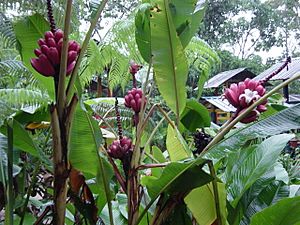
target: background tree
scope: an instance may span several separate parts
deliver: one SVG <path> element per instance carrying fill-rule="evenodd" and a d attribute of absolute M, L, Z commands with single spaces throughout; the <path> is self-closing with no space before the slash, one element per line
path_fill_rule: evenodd
<path fill-rule="evenodd" d="M 216 1 L 208 0 L 207 6 L 207 10 L 204 21 L 201 28 L 197 34 L 212 46 L 218 48 L 222 48 L 227 47 L 229 50 L 242 59 L 247 59 L 253 54 L 258 51 L 268 51 L 274 46 L 282 47 L 287 45 L 291 48 L 295 48 L 295 45 L 291 46 L 291 40 L 296 43 L 294 39 L 299 36 L 299 1 L 291 0 L 274 1 L 274 0 L 263 1 L 259 0 L 254 1 L 248 0 L 237 0 L 233 1 L 221 0 Z"/>

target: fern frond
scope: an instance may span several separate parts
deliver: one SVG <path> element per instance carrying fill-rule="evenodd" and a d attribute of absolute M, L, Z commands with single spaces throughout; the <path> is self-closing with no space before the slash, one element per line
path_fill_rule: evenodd
<path fill-rule="evenodd" d="M 138 50 L 137 45 L 135 39 L 135 29 L 134 16 L 132 15 L 125 20 L 122 20 L 117 22 L 113 25 L 111 29 L 106 36 L 104 40 L 105 43 L 110 45 L 117 49 L 130 60 L 134 60 L 136 62 L 140 64 L 143 64 L 144 62 Z"/>
<path fill-rule="evenodd" d="M 216 52 L 204 41 L 198 38 L 193 38 L 189 44 L 186 49 L 187 58 L 188 58 L 190 64 L 193 64 L 199 71 L 204 70 L 208 70 L 206 71 L 209 75 L 210 74 L 215 70 L 219 69 L 221 65 L 221 60 Z"/>
<path fill-rule="evenodd" d="M 0 83 L 0 88 L 1 86 L 8 87 L 18 87 L 16 88 L 28 86 L 29 83 L 32 87 L 34 85 L 35 81 L 34 77 L 33 77 L 31 72 L 25 67 L 21 61 L 15 60 L 6 60 L 4 61 L 0 61 L 0 76 L 1 74 Z"/>
<path fill-rule="evenodd" d="M 0 101 L 1 101 L 10 107 L 17 109 L 28 106 L 34 106 L 47 103 L 49 100 L 49 96 L 39 90 L 30 90 L 22 88 L 23 89 L 0 89 Z"/>
<path fill-rule="evenodd" d="M 15 47 L 16 43 L 16 39 L 12 24 L 10 20 L 2 13 L 0 13 L 0 36 L 3 42 L 2 43 L 2 48 L 10 48 Z"/>
<path fill-rule="evenodd" d="M 91 41 L 88 47 L 86 57 L 83 63 L 83 66 L 81 70 L 80 79 L 83 86 L 87 84 L 92 80 L 95 75 L 103 74 L 103 70 L 109 69 L 109 73 L 108 75 L 109 79 L 108 82 L 111 89 L 116 88 L 119 84 L 124 89 L 130 78 L 128 71 L 129 63 L 129 59 L 118 51 L 111 45 L 104 45 L 99 46 L 93 41 Z"/>
<path fill-rule="evenodd" d="M 110 89 L 113 89 L 119 85 L 120 85 L 123 90 L 130 79 L 130 76 L 128 70 L 128 66 L 129 64 L 127 60 L 123 58 L 114 58 L 109 72 L 109 77 L 108 81 Z"/>
<path fill-rule="evenodd" d="M 7 103 L 0 99 L 0 126 L 2 126 L 5 119 L 13 113 L 14 111 Z"/>

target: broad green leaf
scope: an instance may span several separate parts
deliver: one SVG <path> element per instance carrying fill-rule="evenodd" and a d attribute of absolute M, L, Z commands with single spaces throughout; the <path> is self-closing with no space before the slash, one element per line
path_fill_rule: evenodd
<path fill-rule="evenodd" d="M 178 204 L 173 211 L 168 217 L 164 223 L 164 225 L 192 225 L 192 221 L 186 206 L 185 204 Z"/>
<path fill-rule="evenodd" d="M 110 201 L 114 199 L 114 194 L 110 189 L 108 192 L 108 197 L 105 191 L 105 186 L 103 185 L 107 185 L 108 188 L 114 174 L 113 170 L 110 164 L 106 160 L 106 159 L 101 156 L 98 157 L 102 157 L 101 160 L 103 164 L 103 167 L 104 171 L 101 171 L 99 167 L 98 172 L 96 178 L 96 184 L 97 186 L 94 192 L 96 194 L 98 194 L 97 206 L 99 211 L 101 211 L 107 202 L 109 197 L 109 201 Z M 104 183 L 103 177 L 105 179 L 107 183 Z M 100 163 L 101 162 L 98 162 L 98 166 Z"/>
<path fill-rule="evenodd" d="M 204 16 L 205 10 L 205 1 L 199 0 L 184 0 L 186 1 L 178 0 L 170 0 L 169 2 L 170 11 L 172 15 L 172 17 L 177 33 L 181 41 L 183 48 L 185 48 L 188 44 L 199 28 L 201 22 Z"/>
<path fill-rule="evenodd" d="M 187 145 L 187 144 L 181 135 L 179 131 L 175 128 L 175 130 L 170 124 L 168 127 L 167 133 L 166 144 L 167 150 L 169 154 L 171 162 L 172 161 L 176 161 L 184 159 L 189 157 L 190 155 L 190 151 Z"/>
<path fill-rule="evenodd" d="M 228 198 L 234 208 L 240 199 L 247 189 L 272 167 L 275 163 L 279 155 L 290 139 L 295 136 L 292 134 L 282 134 L 280 135 L 272 136 L 264 141 L 260 144 L 256 146 L 251 146 L 245 149 L 240 149 L 240 152 L 233 153 L 229 156 L 225 174 L 228 194 Z"/>
<path fill-rule="evenodd" d="M 197 128 L 211 127 L 210 126 L 211 120 L 210 115 L 207 109 L 201 104 L 195 100 L 188 100 L 185 108 L 181 116 L 181 122 L 188 130 L 193 132 L 197 130 Z"/>
<path fill-rule="evenodd" d="M 290 185 L 290 192 L 289 197 L 291 197 L 300 196 L 300 185 L 299 184 L 297 185 Z"/>
<path fill-rule="evenodd" d="M 280 200 L 284 198 L 290 197 L 289 196 L 289 186 L 285 185 L 282 181 L 274 181 L 269 184 L 269 185 L 262 189 L 258 196 L 252 200 L 253 201 L 247 203 L 247 205 L 245 205 L 246 210 L 245 208 L 244 216 L 242 219 L 241 224 L 243 225 L 250 224 L 250 220 L 253 215 L 258 212 L 262 211 L 263 209 L 268 207 L 274 204 Z"/>
<path fill-rule="evenodd" d="M 28 131 L 25 130 L 24 126 L 17 121 L 18 120 L 13 120 L 13 143 L 14 147 L 25 152 L 29 153 L 34 156 L 38 156 L 38 149 L 33 140 L 30 136 Z M 6 127 L 7 126 L 3 126 L 0 128 L 0 132 L 5 135 L 7 134 Z"/>
<path fill-rule="evenodd" d="M 99 166 L 99 161 L 98 157 L 99 153 L 99 149 L 102 139 L 100 130 L 96 122 L 88 113 L 85 109 L 82 109 L 80 105 L 78 105 L 75 114 L 71 130 L 70 147 L 70 159 L 72 166 L 78 170 L 95 175 L 97 174 Z"/>
<path fill-rule="evenodd" d="M 186 103 L 186 89 L 185 87 L 187 79 L 188 70 L 188 66 L 184 50 L 176 31 L 168 5 L 168 0 L 156 0 L 152 2 L 156 5 L 151 9 L 150 14 L 151 40 L 151 48 L 153 57 L 152 59 L 156 81 L 159 91 L 169 107 L 178 117 L 184 110 Z"/>
<path fill-rule="evenodd" d="M 211 225 L 216 219 L 216 211 L 214 195 L 212 184 L 211 183 L 195 189 L 190 192 L 188 196 L 186 196 L 184 200 L 187 205 L 187 206 L 192 213 L 194 218 L 196 219 L 198 224 L 201 225 Z M 218 183 L 218 190 L 220 205 L 221 214 L 222 216 L 223 224 L 225 224 L 226 218 L 226 194 L 225 185 L 222 183 Z"/>
<path fill-rule="evenodd" d="M 96 176 L 96 183 L 98 187 L 95 192 L 101 197 L 97 202 L 97 206 L 98 206 L 100 210 L 104 207 L 107 200 L 113 198 L 109 188 L 109 184 L 113 175 L 113 171 L 111 166 L 102 155 L 100 155 L 99 151 L 102 139 L 100 129 L 97 123 L 89 114 L 84 107 L 85 106 L 78 105 L 75 114 L 71 130 L 70 147 L 70 151 L 69 155 L 71 164 L 74 168 L 90 175 Z M 108 189 L 106 193 L 105 187 Z"/>
<path fill-rule="evenodd" d="M 127 208 L 128 199 L 126 194 L 117 194 L 116 197 L 118 202 L 119 208 L 120 211 L 123 216 L 127 219 L 128 215 Z"/>
<path fill-rule="evenodd" d="M 166 160 L 162 152 L 157 146 L 154 146 L 152 147 L 153 157 L 161 163 L 167 162 L 166 161 Z"/>
<path fill-rule="evenodd" d="M 150 19 L 150 11 L 151 5 L 147 3 L 143 3 L 145 4 L 140 5 L 136 14 L 135 21 L 136 30 L 135 33 L 136 42 L 140 53 L 143 58 L 146 62 L 150 62 L 151 52 L 151 43 L 150 45 L 151 40 Z"/>
<path fill-rule="evenodd" d="M 281 163 L 277 162 L 274 168 L 276 176 L 276 180 L 281 181 L 282 181 L 286 184 L 289 184 L 289 176 L 286 170 Z"/>
<path fill-rule="evenodd" d="M 250 225 L 266 225 L 264 224 L 271 225 L 299 225 L 300 223 L 300 195 L 299 197 L 289 198 L 284 199 L 278 202 L 274 205 L 263 210 L 263 211 L 259 212 L 252 217 Z"/>
<path fill-rule="evenodd" d="M 27 110 L 19 110 L 19 111 L 15 113 L 14 118 L 17 121 L 21 124 L 23 125 L 27 125 L 29 123 L 36 122 L 36 123 L 44 121 L 49 122 L 50 122 L 50 114 L 49 109 L 47 104 L 43 105 L 42 105 L 30 112 Z"/>
<path fill-rule="evenodd" d="M 228 136 L 218 144 L 213 147 L 205 154 L 205 158 L 215 160 L 219 160 L 225 157 L 228 153 L 237 151 L 239 148 L 241 146 L 249 140 L 259 138 L 263 138 L 282 133 L 289 130 L 294 129 L 300 129 L 300 103 L 294 106 L 282 111 L 265 119 L 246 127 L 239 130 Z"/>
<path fill-rule="evenodd" d="M 50 30 L 49 23 L 45 20 L 43 16 L 39 14 L 35 14 L 35 15 L 24 17 L 16 22 L 13 26 L 18 44 L 20 53 L 24 64 L 33 74 L 35 78 L 39 81 L 39 83 L 48 93 L 51 99 L 54 99 L 54 85 L 53 78 L 49 77 L 45 77 L 34 70 L 30 63 L 30 59 L 36 57 L 34 53 L 34 49 L 38 48 L 37 41 L 42 38 L 45 32 Z"/>
<path fill-rule="evenodd" d="M 6 173 L 7 169 L 7 137 L 6 137 L 0 133 L 0 182 L 2 182 L 5 186 L 5 184 L 7 181 L 7 177 Z M 20 167 L 14 164 L 13 165 L 13 176 L 15 176 L 20 173 L 21 169 Z"/>
<path fill-rule="evenodd" d="M 254 183 L 243 195 L 237 206 L 238 207 L 233 208 L 230 204 L 227 204 L 228 214 L 227 219 L 229 223 L 235 225 L 240 224 L 240 221 L 247 219 L 248 214 L 252 216 L 251 211 L 247 212 L 247 209 L 251 203 L 251 202 L 255 202 L 255 200 L 263 190 L 267 188 L 273 182 L 275 182 L 275 178 L 274 169 L 272 168 Z"/>
<path fill-rule="evenodd" d="M 113 219 L 115 225 L 126 225 L 128 224 L 127 220 L 122 214 L 119 207 L 120 207 L 118 202 L 116 201 L 112 201 L 112 205 Z M 106 205 L 102 211 L 100 215 L 100 218 L 103 220 L 104 224 L 110 224 L 110 219 L 109 215 L 108 206 Z"/>
<path fill-rule="evenodd" d="M 198 159 L 198 160 L 187 163 L 175 162 L 169 164 L 164 170 L 162 174 L 159 178 L 151 177 L 152 176 L 143 177 L 142 180 L 143 185 L 145 185 L 152 200 L 157 198 L 160 194 L 164 192 L 168 192 L 172 193 L 173 190 L 179 191 L 188 190 L 195 188 L 210 182 L 212 178 L 201 170 L 202 166 L 204 162 L 202 159 Z"/>

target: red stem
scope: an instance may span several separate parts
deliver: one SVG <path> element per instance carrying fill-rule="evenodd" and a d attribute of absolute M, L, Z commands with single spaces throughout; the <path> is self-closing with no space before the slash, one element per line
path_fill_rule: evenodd
<path fill-rule="evenodd" d="M 262 85 L 265 85 L 266 81 L 267 82 L 273 77 L 281 72 L 284 68 L 288 66 L 289 63 L 291 63 L 291 57 L 287 57 L 287 58 L 283 65 L 280 67 L 275 71 L 268 76 L 264 79 L 260 81 L 261 86 Z"/>

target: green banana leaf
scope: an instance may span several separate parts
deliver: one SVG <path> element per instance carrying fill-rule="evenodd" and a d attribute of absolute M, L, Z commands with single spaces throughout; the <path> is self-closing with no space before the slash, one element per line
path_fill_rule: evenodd
<path fill-rule="evenodd" d="M 252 217 L 250 225 L 299 225 L 300 223 L 300 196 L 297 197 L 282 199 L 274 205 L 265 209 L 262 211 L 256 214 Z"/>
<path fill-rule="evenodd" d="M 170 124 L 168 127 L 167 133 L 166 144 L 167 150 L 169 154 L 171 162 L 172 161 L 176 161 L 188 158 L 191 154 L 191 153 L 187 145 L 187 144 L 180 133 L 177 128 L 174 129 Z"/>
<path fill-rule="evenodd" d="M 206 1 L 198 0 L 171 0 L 169 1 L 169 5 L 172 17 L 177 33 L 181 41 L 183 48 L 185 48 L 188 44 L 199 28 L 201 22 L 204 17 L 205 13 L 206 5 Z"/>
<path fill-rule="evenodd" d="M 78 104 L 75 114 L 71 130 L 70 147 L 70 151 L 69 155 L 72 166 L 78 170 L 96 176 L 98 172 L 99 166 L 99 160 L 98 156 L 100 157 L 99 150 L 102 141 L 102 137 L 99 126 L 95 120 L 90 116 L 88 112 L 79 105 Z M 104 158 L 101 160 L 105 160 Z"/>
<path fill-rule="evenodd" d="M 12 127 L 13 129 L 13 143 L 14 147 L 25 152 L 29 153 L 34 156 L 38 156 L 39 155 L 39 151 L 38 148 L 33 140 L 30 136 L 28 131 L 25 130 L 24 125 L 23 125 L 16 120 L 14 118 Z M 0 132 L 5 135 L 7 135 L 7 130 L 6 125 L 4 125 L 0 128 Z"/>
<path fill-rule="evenodd" d="M 211 160 L 217 161 L 223 158 L 231 152 L 235 152 L 244 144 L 249 140 L 259 138 L 263 138 L 278 134 L 294 129 L 300 129 L 300 104 L 297 105 L 281 111 L 278 113 L 258 122 L 245 127 L 229 135 L 223 140 L 213 147 L 206 153 L 204 157 Z"/>
<path fill-rule="evenodd" d="M 205 107 L 201 104 L 195 100 L 187 100 L 186 108 L 184 110 L 181 116 L 180 122 L 184 125 L 184 127 L 188 129 L 189 131 L 194 132 L 199 128 L 210 127 L 211 122 L 211 118 L 209 113 L 206 107 Z"/>
<path fill-rule="evenodd" d="M 75 114 L 71 130 L 70 146 L 70 150 L 69 154 L 71 165 L 78 170 L 84 173 L 86 177 L 96 177 L 96 182 L 93 189 L 95 193 L 99 195 L 97 202 L 97 206 L 100 211 L 103 208 L 107 202 L 111 200 L 113 197 L 112 193 L 109 188 L 109 184 L 113 176 L 113 171 L 112 167 L 106 159 L 100 152 L 100 146 L 102 141 L 102 137 L 99 126 L 95 120 L 90 116 L 88 112 L 84 107 L 85 106 L 78 105 Z"/>
<path fill-rule="evenodd" d="M 153 56 L 152 60 L 155 74 L 156 83 L 158 87 L 159 91 L 169 107 L 176 114 L 178 119 L 185 107 L 186 103 L 186 88 L 185 88 L 188 72 L 188 66 L 185 54 L 181 43 L 172 20 L 170 9 L 169 9 L 167 0 L 154 0 L 155 7 L 151 8 L 150 13 L 151 41 L 152 56 Z"/>
<path fill-rule="evenodd" d="M 204 172 L 201 169 L 205 161 L 200 159 L 199 160 L 186 163 L 182 162 L 173 162 L 168 165 L 164 170 L 162 174 L 159 178 L 148 176 L 142 178 L 142 184 L 146 186 L 149 194 L 152 200 L 155 200 L 160 194 L 164 192 L 171 193 L 175 190 L 177 192 L 191 190 L 194 188 L 199 187 L 211 181 L 212 177 Z"/>
<path fill-rule="evenodd" d="M 216 214 L 216 210 L 214 196 L 213 188 L 211 183 L 195 189 L 190 192 L 190 193 L 184 200 L 187 205 L 187 206 L 192 213 L 194 217 L 199 225 L 211 225 L 215 221 L 217 217 Z M 221 216 L 224 225 L 226 222 L 226 194 L 225 185 L 222 183 L 218 183 L 218 192 L 219 196 Z"/>
<path fill-rule="evenodd" d="M 54 99 L 54 85 L 53 78 L 49 77 L 45 77 L 35 71 L 31 65 L 30 60 L 31 58 L 35 58 L 34 49 L 38 48 L 37 41 L 44 36 L 45 32 L 50 30 L 49 23 L 45 20 L 43 16 L 39 14 L 34 15 L 25 17 L 20 20 L 16 21 L 13 25 L 14 30 L 18 44 L 20 53 L 24 64 L 33 74 L 35 78 L 39 81 L 39 83 L 48 93 L 51 99 Z"/>
<path fill-rule="evenodd" d="M 233 207 L 236 207 L 243 194 L 250 188 L 252 184 L 253 184 L 271 168 L 274 166 L 279 155 L 290 139 L 295 136 L 292 134 L 282 134 L 273 136 L 267 139 L 257 146 L 253 145 L 245 149 L 243 148 L 237 152 L 232 154 L 228 157 L 228 161 L 227 166 L 225 172 L 225 176 L 228 194 L 228 199 Z"/>
<path fill-rule="evenodd" d="M 151 57 L 151 39 L 150 18 L 150 12 L 151 4 L 147 3 L 146 3 L 139 5 L 135 18 L 135 28 L 136 26 L 135 33 L 135 37 L 138 48 L 141 55 L 146 62 L 149 62 Z"/>
<path fill-rule="evenodd" d="M 262 189 L 258 196 L 251 201 L 253 202 L 248 203 L 241 222 L 239 223 L 242 225 L 246 225 L 250 224 L 250 220 L 253 215 L 274 204 L 280 200 L 284 198 L 290 197 L 289 196 L 289 186 L 285 185 L 284 182 L 280 181 L 274 181 L 269 184 L 269 185 Z"/>

